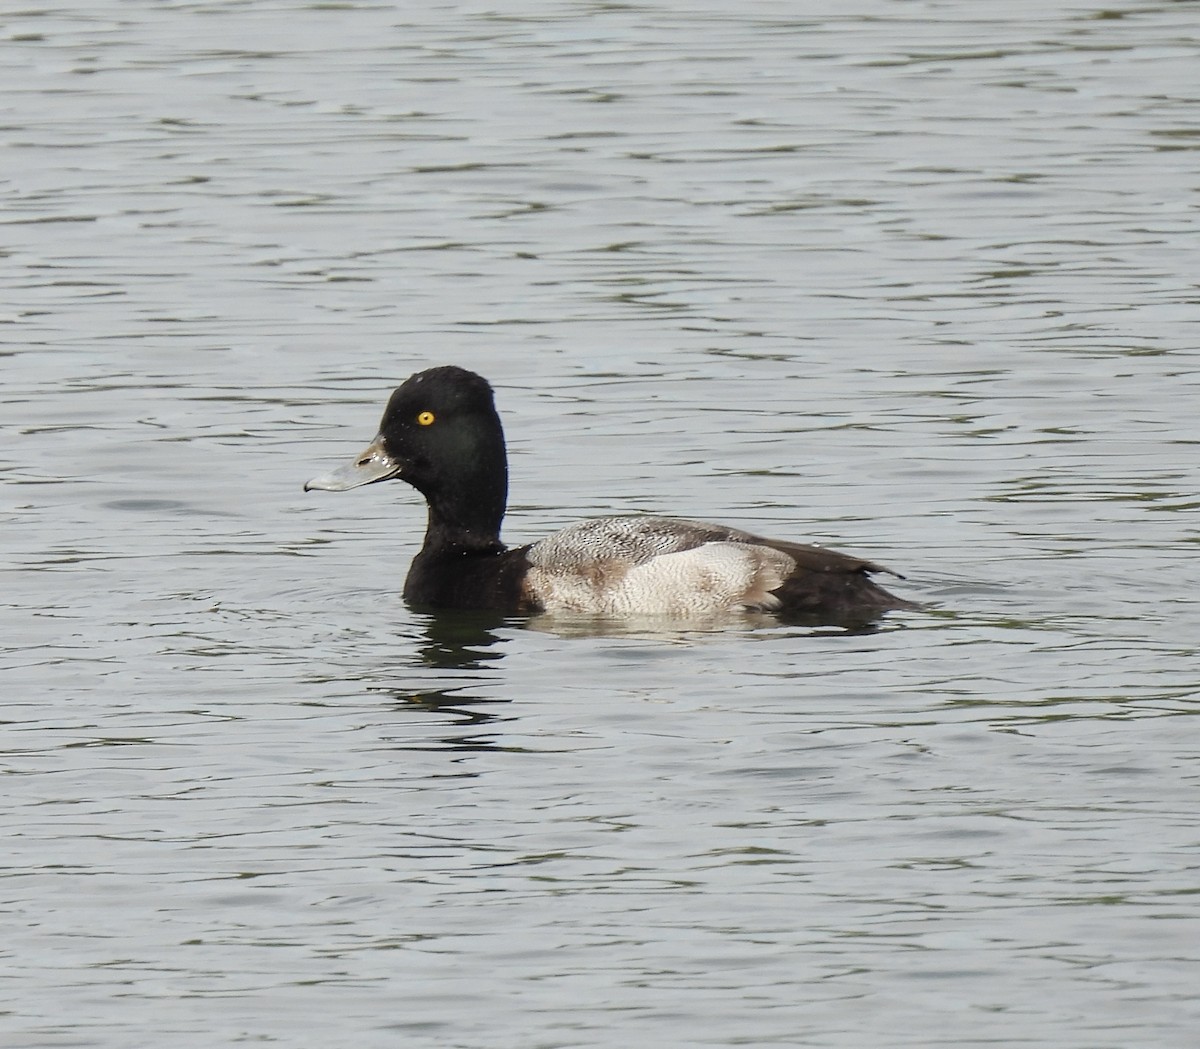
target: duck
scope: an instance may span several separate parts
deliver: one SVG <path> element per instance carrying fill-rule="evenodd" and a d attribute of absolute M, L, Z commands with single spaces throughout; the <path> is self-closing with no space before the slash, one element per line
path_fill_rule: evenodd
<path fill-rule="evenodd" d="M 364 450 L 341 468 L 305 482 L 304 491 L 342 492 L 397 478 L 422 494 L 429 510 L 425 538 L 408 571 L 402 595 L 410 605 L 432 609 L 493 610 L 518 616 L 561 613 L 620 618 L 651 616 L 694 621 L 737 613 L 767 613 L 783 621 L 853 625 L 871 623 L 887 611 L 918 607 L 880 587 L 870 576 L 881 572 L 904 578 L 877 563 L 819 546 L 767 538 L 729 526 L 661 516 L 610 516 L 578 522 L 526 545 L 507 547 L 500 536 L 509 494 L 506 441 L 492 387 L 484 377 L 451 364 L 414 373 L 390 395 L 376 436 Z"/>

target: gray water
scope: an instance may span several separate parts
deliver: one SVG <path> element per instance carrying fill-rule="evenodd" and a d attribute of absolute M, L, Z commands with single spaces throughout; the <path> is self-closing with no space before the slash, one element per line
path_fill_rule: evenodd
<path fill-rule="evenodd" d="M 3 498 L 0 1044 L 17 1047 L 286 1047 L 887 1046 L 1192 1047 L 1200 1020 L 1200 781 L 1197 532 L 1200 25 L 1194 3 L 815 2 L 432 5 L 100 1 L 12 11 L 0 30 Z M 333 497 L 300 487 L 369 440 L 389 389 L 415 369 L 458 362 L 492 379 L 511 442 L 510 542 L 598 512 L 670 512 L 830 545 L 884 561 L 909 576 L 895 590 L 929 605 L 859 635 L 748 622 L 713 630 L 433 617 L 405 608 L 398 590 L 425 523 L 420 498 L 398 483 Z"/>

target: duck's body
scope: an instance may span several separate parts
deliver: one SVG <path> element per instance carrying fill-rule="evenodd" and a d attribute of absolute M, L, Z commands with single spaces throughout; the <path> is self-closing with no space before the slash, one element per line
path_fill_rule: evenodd
<path fill-rule="evenodd" d="M 411 564 L 403 594 L 413 604 L 462 609 L 496 609 L 513 613 L 570 612 L 608 616 L 664 616 L 679 619 L 707 618 L 741 610 L 769 611 L 786 618 L 842 623 L 870 621 L 889 609 L 914 607 L 879 587 L 868 577 L 882 566 L 823 548 L 767 539 L 729 527 L 661 517 L 610 517 L 573 524 L 537 542 L 510 550 L 499 540 L 507 495 L 507 466 L 504 436 L 489 384 L 479 376 L 458 367 L 442 367 L 415 374 L 392 394 L 375 441 L 354 462 L 332 474 L 309 481 L 305 489 L 342 490 L 393 478 L 405 480 L 425 495 L 430 512 L 424 545 Z"/>

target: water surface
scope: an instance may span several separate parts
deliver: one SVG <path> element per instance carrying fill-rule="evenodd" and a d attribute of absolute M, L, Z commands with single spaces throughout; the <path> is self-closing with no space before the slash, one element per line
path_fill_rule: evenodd
<path fill-rule="evenodd" d="M 662 1045 L 1183 1047 L 1195 1040 L 1197 948 L 1197 672 L 1196 33 L 1192 5 L 860 3 L 846 7 L 761 1 L 746 5 L 464 5 L 140 3 L 22 8 L 0 30 L 3 493 L 4 938 L 3 1042 L 24 1047 L 235 1044 L 516 1047 Z M 930 605 L 861 635 L 751 623 L 719 629 L 617 629 L 419 614 L 397 597 L 425 519 L 417 496 L 399 484 L 328 497 L 300 487 L 371 437 L 388 390 L 415 369 L 460 363 L 492 379 L 510 438 L 513 542 L 597 512 L 670 512 L 824 543 L 889 562 L 909 577 L 897 589 Z"/>

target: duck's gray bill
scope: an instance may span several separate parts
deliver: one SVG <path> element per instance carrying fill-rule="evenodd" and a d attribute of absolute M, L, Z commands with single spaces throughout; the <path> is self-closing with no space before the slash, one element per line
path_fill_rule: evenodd
<path fill-rule="evenodd" d="M 345 491 L 372 483 L 393 478 L 400 472 L 401 466 L 388 455 L 383 445 L 382 438 L 378 437 L 358 456 L 348 464 L 328 474 L 311 479 L 305 483 L 304 490 Z"/>

